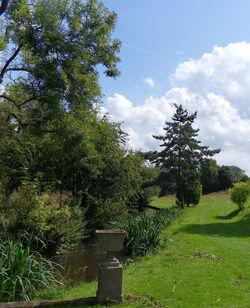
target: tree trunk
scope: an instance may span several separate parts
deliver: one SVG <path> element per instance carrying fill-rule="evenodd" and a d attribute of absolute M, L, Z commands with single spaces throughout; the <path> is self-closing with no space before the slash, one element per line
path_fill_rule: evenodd
<path fill-rule="evenodd" d="M 244 206 L 241 202 L 239 205 L 239 209 L 241 210 L 244 209 Z"/>
<path fill-rule="evenodd" d="M 184 199 L 183 184 L 181 179 L 180 190 L 180 206 L 183 210 L 184 208 L 184 203 L 185 205 Z"/>

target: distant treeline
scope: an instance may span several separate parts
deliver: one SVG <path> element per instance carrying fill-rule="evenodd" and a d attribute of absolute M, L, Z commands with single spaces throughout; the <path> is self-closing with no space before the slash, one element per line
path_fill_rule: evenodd
<path fill-rule="evenodd" d="M 248 182 L 249 178 L 242 169 L 236 166 L 224 165 L 221 166 L 217 164 L 216 160 L 212 159 L 206 159 L 201 162 L 199 171 L 200 177 L 200 181 L 202 185 L 202 194 L 206 194 L 223 190 L 227 189 L 232 187 L 234 183 L 239 182 Z M 170 170 L 159 170 L 157 175 L 152 183 L 147 183 L 148 186 L 155 185 L 160 187 L 159 196 L 163 196 L 169 194 L 176 193 L 176 186 L 174 178 Z"/>

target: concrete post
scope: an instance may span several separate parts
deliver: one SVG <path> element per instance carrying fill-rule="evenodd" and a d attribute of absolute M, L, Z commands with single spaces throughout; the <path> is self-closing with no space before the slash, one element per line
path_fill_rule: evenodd
<path fill-rule="evenodd" d="M 107 256 L 105 262 L 99 265 L 98 278 L 98 289 L 96 294 L 98 302 L 118 301 L 122 301 L 122 289 L 123 271 L 123 267 L 120 263 L 115 257 L 115 253 L 119 252 L 122 246 L 123 241 L 126 235 L 126 232 L 122 230 L 97 230 L 96 233 L 99 245 L 102 251 L 107 251 Z"/>

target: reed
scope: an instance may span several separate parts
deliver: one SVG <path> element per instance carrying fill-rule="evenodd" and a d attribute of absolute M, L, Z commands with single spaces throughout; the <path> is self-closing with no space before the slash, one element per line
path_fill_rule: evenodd
<path fill-rule="evenodd" d="M 30 246 L 22 244 L 22 242 L 16 242 L 12 240 L 5 240 L 0 243 L 0 302 L 16 301 L 21 300 L 28 300 L 32 298 L 39 288 L 44 287 L 48 287 L 48 285 L 57 281 L 54 275 L 54 263 L 46 259 L 39 253 L 31 250 Z"/>
<path fill-rule="evenodd" d="M 149 251 L 155 249 L 161 243 L 162 239 L 162 233 L 165 228 L 170 224 L 177 215 L 178 211 L 176 208 L 171 208 L 169 209 L 163 210 L 155 212 L 150 210 L 140 215 L 136 216 L 131 216 L 125 221 L 117 224 L 118 227 L 126 231 L 127 233 L 124 243 L 125 254 L 129 256 L 136 255 L 145 255 Z"/>

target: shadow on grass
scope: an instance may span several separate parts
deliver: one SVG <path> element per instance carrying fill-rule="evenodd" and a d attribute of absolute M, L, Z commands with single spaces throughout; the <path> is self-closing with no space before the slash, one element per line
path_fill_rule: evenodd
<path fill-rule="evenodd" d="M 245 214 L 240 220 L 236 222 L 226 223 L 221 222 L 221 223 L 198 224 L 190 224 L 185 226 L 178 230 L 178 232 L 183 232 L 195 234 L 199 234 L 215 236 L 232 237 L 240 237 L 244 238 L 246 237 L 250 237 L 250 213 Z M 234 213 L 235 211 L 227 215 L 228 216 Z M 238 214 L 234 215 L 235 216 Z"/>
<path fill-rule="evenodd" d="M 216 236 L 231 237 L 250 237 L 250 221 L 241 221 L 243 222 L 229 223 L 221 223 L 201 224 L 203 225 L 195 224 L 191 224 L 179 229 L 179 232 L 183 232 L 196 234 L 200 234 Z"/>
<path fill-rule="evenodd" d="M 237 216 L 242 210 L 243 209 L 237 209 L 232 212 L 224 216 L 216 216 L 215 218 L 223 220 L 226 220 L 231 219 Z"/>
<path fill-rule="evenodd" d="M 250 212 L 248 213 L 244 216 L 243 216 L 241 220 L 245 221 L 249 221 L 250 224 Z M 249 228 L 250 228 L 250 227 L 249 226 Z"/>

